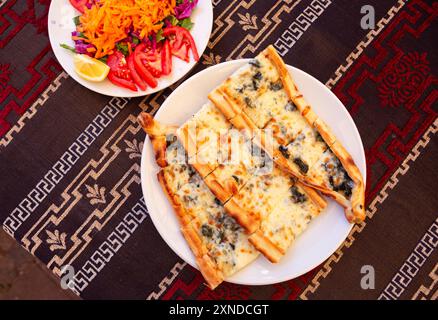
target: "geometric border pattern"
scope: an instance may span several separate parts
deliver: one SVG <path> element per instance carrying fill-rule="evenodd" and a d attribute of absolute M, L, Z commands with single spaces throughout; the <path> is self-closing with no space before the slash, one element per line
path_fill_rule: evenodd
<path fill-rule="evenodd" d="M 379 205 L 383 203 L 388 197 L 388 191 L 394 189 L 399 181 L 399 177 L 404 175 L 410 170 L 410 162 L 415 162 L 421 153 L 421 150 L 424 150 L 431 140 L 430 136 L 435 135 L 438 131 L 438 118 L 436 118 L 433 124 L 428 129 L 414 147 L 398 169 L 393 174 L 384 186 L 370 204 L 366 212 L 367 218 L 371 220 L 377 211 Z M 344 242 L 336 251 L 324 264 L 300 296 L 300 299 L 306 300 L 308 299 L 307 295 L 310 293 L 314 293 L 319 286 L 322 279 L 327 277 L 331 271 L 334 263 L 338 263 L 343 255 L 343 250 L 350 247 L 354 243 L 356 233 L 361 233 L 366 225 L 366 220 L 360 224 L 356 224 Z"/>
<path fill-rule="evenodd" d="M 390 8 L 385 16 L 376 23 L 376 28 L 369 31 L 365 37 L 366 39 L 358 43 L 355 49 L 349 55 L 346 59 L 345 64 L 339 66 L 332 78 L 328 80 L 325 84 L 331 90 L 343 75 L 351 66 L 356 59 L 362 54 L 364 50 L 385 27 L 389 23 L 405 4 L 408 0 L 398 0 L 396 5 Z"/>
<path fill-rule="evenodd" d="M 287 54 L 292 47 L 300 38 L 306 30 L 310 27 L 312 23 L 318 19 L 318 18 L 332 2 L 329 0 L 313 0 L 293 22 L 289 26 L 283 33 L 277 41 L 275 41 L 274 46 L 282 57 Z"/>
<path fill-rule="evenodd" d="M 429 257 L 438 245 L 438 217 L 429 228 L 420 241 L 399 270 L 394 276 L 378 298 L 378 300 L 397 300 L 405 290 Z"/>
<path fill-rule="evenodd" d="M 142 197 L 124 217 L 122 221 L 118 224 L 106 239 L 83 265 L 75 275 L 72 282 L 73 287 L 69 288 L 78 295 L 80 294 L 105 266 L 109 263 L 111 259 L 131 236 L 142 222 L 147 218 L 148 212 L 143 197 Z"/>
<path fill-rule="evenodd" d="M 158 292 L 154 291 L 148 295 L 147 300 L 158 300 L 160 297 L 172 283 L 178 275 L 187 264 L 186 262 L 181 263 L 177 262 L 168 275 L 162 280 L 158 286 L 159 290 Z"/>
<path fill-rule="evenodd" d="M 429 274 L 429 276 L 432 281 L 430 285 L 429 286 L 423 285 L 422 284 L 410 300 L 436 300 L 438 297 L 438 290 L 434 292 L 433 291 L 435 287 L 438 283 L 438 263 L 437 263 Z"/>
<path fill-rule="evenodd" d="M 53 81 L 45 90 L 41 95 L 29 108 L 19 119 L 15 125 L 0 139 L 0 150 L 8 145 L 13 139 L 13 134 L 21 131 L 25 125 L 25 121 L 30 119 L 37 113 L 38 109 L 44 105 L 44 104 L 52 94 L 58 90 L 62 83 L 62 81 L 68 78 L 68 75 L 63 71 Z"/>
<path fill-rule="evenodd" d="M 129 100 L 124 98 L 118 98 L 114 97 L 109 102 L 70 146 L 60 158 L 29 193 L 10 214 L 3 223 L 3 228 L 7 233 L 13 237 L 15 232 L 30 216 L 39 205 L 48 195 L 70 170 L 73 166 L 88 149 L 88 148 L 127 104 Z"/>

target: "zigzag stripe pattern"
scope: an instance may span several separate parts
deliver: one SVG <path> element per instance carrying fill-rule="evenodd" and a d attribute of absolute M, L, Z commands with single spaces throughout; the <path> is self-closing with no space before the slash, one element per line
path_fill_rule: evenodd
<path fill-rule="evenodd" d="M 3 228 L 7 233 L 13 237 L 15 232 L 31 215 L 39 205 L 50 193 L 55 187 L 64 177 L 83 154 L 87 151 L 89 147 L 103 131 L 127 104 L 129 100 L 124 98 L 118 98 L 114 97 L 109 102 L 99 113 L 87 127 L 63 154 L 60 158 L 29 193 L 10 214 L 3 223 Z"/>
<path fill-rule="evenodd" d="M 25 125 L 26 121 L 32 118 L 36 114 L 40 107 L 42 107 L 51 95 L 58 90 L 62 83 L 62 81 L 68 78 L 68 76 L 65 72 L 61 72 L 61 74 L 56 78 L 52 82 L 41 95 L 20 118 L 17 122 L 5 135 L 5 136 L 0 139 L 0 149 L 7 146 L 13 139 L 14 134 L 20 132 Z"/>
<path fill-rule="evenodd" d="M 388 192 L 394 188 L 399 183 L 399 176 L 405 175 L 409 170 L 411 165 L 410 162 L 415 162 L 421 153 L 421 150 L 425 149 L 431 140 L 431 136 L 436 134 L 438 131 L 438 117 L 432 126 L 426 131 L 421 139 L 417 143 L 408 156 L 394 173 L 376 197 L 374 198 L 366 212 L 367 218 L 372 219 L 378 208 L 388 197 Z M 362 232 L 366 225 L 366 222 L 362 222 L 361 224 L 355 225 L 347 238 L 334 254 L 325 262 L 323 266 L 300 296 L 301 299 L 308 300 L 308 293 L 315 293 L 320 284 L 320 281 L 325 278 L 331 271 L 335 263 L 338 263 L 342 256 L 345 248 L 349 248 L 354 242 L 356 234 Z"/>
<path fill-rule="evenodd" d="M 283 33 L 280 37 L 274 44 L 274 46 L 277 50 L 281 56 L 286 55 L 295 43 L 299 40 L 302 35 L 318 18 L 332 2 L 331 0 L 313 0 L 303 11 L 290 25 Z"/>
<path fill-rule="evenodd" d="M 153 292 L 148 295 L 147 300 L 158 300 L 161 296 L 167 289 L 172 283 L 178 275 L 187 264 L 186 262 L 182 263 L 177 262 L 173 268 L 171 270 L 168 276 L 167 276 L 160 282 L 158 286 L 159 290 L 158 292 Z"/>
<path fill-rule="evenodd" d="M 128 240 L 135 231 L 148 216 L 148 212 L 143 196 L 132 208 L 119 224 L 114 229 L 110 234 L 76 273 L 72 281 L 68 285 L 70 289 L 78 295 L 82 292 L 97 275 L 110 261 L 112 258 L 118 251 Z"/>
<path fill-rule="evenodd" d="M 438 283 L 438 263 L 436 263 L 429 275 L 431 282 L 429 286 L 422 284 L 413 296 L 412 296 L 411 300 L 434 300 L 438 299 L 438 290 L 433 291 Z"/>
<path fill-rule="evenodd" d="M 354 51 L 350 53 L 346 60 L 344 64 L 339 66 L 335 72 L 334 76 L 326 82 L 326 86 L 331 89 L 335 86 L 338 81 L 351 66 L 356 59 L 362 54 L 364 50 L 385 27 L 393 18 L 396 14 L 405 4 L 407 0 L 398 0 L 397 4 L 390 9 L 385 16 L 380 20 L 378 22 L 375 29 L 373 29 L 365 35 L 365 40 L 361 41 L 356 47 Z"/>
<path fill-rule="evenodd" d="M 396 300 L 401 296 L 412 280 L 438 245 L 438 217 L 429 228 L 420 241 L 399 270 L 394 276 L 389 284 L 388 284 L 379 297 L 378 300 Z"/>

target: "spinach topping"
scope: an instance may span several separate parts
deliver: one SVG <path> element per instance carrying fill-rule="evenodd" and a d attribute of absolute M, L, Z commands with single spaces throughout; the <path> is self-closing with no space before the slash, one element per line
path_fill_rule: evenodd
<path fill-rule="evenodd" d="M 286 111 L 290 111 L 291 112 L 297 110 L 297 108 L 293 102 L 292 101 L 288 101 L 288 103 L 284 106 L 286 107 L 284 107 Z"/>
<path fill-rule="evenodd" d="M 323 138 L 319 132 L 317 132 L 316 135 L 316 141 L 323 142 L 325 142 Z"/>
<path fill-rule="evenodd" d="M 329 182 L 333 190 L 337 192 L 339 191 L 343 192 L 346 197 L 350 198 L 352 194 L 352 190 L 354 186 L 354 182 L 352 180 L 345 171 L 343 168 L 344 174 L 343 180 L 340 184 L 336 185 L 334 182 L 333 176 L 329 176 Z"/>
<path fill-rule="evenodd" d="M 280 145 L 279 148 L 279 150 L 286 159 L 289 159 L 290 155 L 289 155 L 287 147 Z"/>
<path fill-rule="evenodd" d="M 176 135 L 172 134 L 171 134 L 166 137 L 166 148 L 167 148 L 172 144 L 177 141 L 177 139 Z"/>
<path fill-rule="evenodd" d="M 271 91 L 278 91 L 282 89 L 283 87 L 283 86 L 281 81 L 278 81 L 274 83 L 272 82 L 271 82 L 269 87 Z"/>
<path fill-rule="evenodd" d="M 257 68 L 260 68 L 261 67 L 260 62 L 256 59 L 254 59 L 250 61 L 249 64 Z"/>
<path fill-rule="evenodd" d="M 260 81 L 263 77 L 260 71 L 258 71 L 253 77 L 253 79 Z"/>
<path fill-rule="evenodd" d="M 251 108 L 254 108 L 255 107 L 249 97 L 245 97 L 244 100 L 247 106 Z"/>
<path fill-rule="evenodd" d="M 213 234 L 213 230 L 209 225 L 203 224 L 201 228 L 201 231 L 202 235 L 208 238 L 212 238 Z"/>
<path fill-rule="evenodd" d="M 329 166 L 328 163 L 324 164 L 325 169 L 329 175 L 329 182 L 333 190 L 336 192 L 340 191 L 343 192 L 346 197 L 349 198 L 351 197 L 353 186 L 354 188 L 354 183 L 337 157 L 334 158 L 332 166 Z M 338 176 L 342 178 L 340 183 L 336 184 L 334 180 L 334 176 Z"/>
<path fill-rule="evenodd" d="M 219 206 L 223 205 L 222 204 L 219 199 L 215 197 L 214 202 L 215 200 L 215 203 Z"/>
<path fill-rule="evenodd" d="M 309 168 L 309 167 L 301 158 L 297 157 L 293 159 L 293 161 L 299 168 L 302 173 L 307 173 Z"/>
<path fill-rule="evenodd" d="M 294 203 L 302 203 L 306 201 L 307 199 L 306 195 L 300 192 L 296 186 L 292 186 L 290 189 L 291 193 L 291 197 Z"/>
<path fill-rule="evenodd" d="M 193 167 L 189 165 L 188 168 L 188 173 L 189 177 L 191 177 L 195 175 L 196 173 L 196 172 L 193 168 Z"/>

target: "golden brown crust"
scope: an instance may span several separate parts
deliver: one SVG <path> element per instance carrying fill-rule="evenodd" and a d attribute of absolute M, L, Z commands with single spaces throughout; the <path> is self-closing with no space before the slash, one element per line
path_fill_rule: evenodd
<path fill-rule="evenodd" d="M 316 129 L 340 161 L 350 177 L 355 183 L 352 196 L 350 201 L 338 193 L 323 187 L 317 184 L 308 177 L 298 177 L 295 170 L 280 156 L 278 161 L 280 165 L 292 174 L 321 191 L 323 193 L 331 197 L 345 207 L 345 211 L 348 221 L 353 222 L 360 222 L 365 219 L 364 202 L 364 185 L 361 173 L 355 164 L 351 156 L 340 143 L 337 143 L 336 138 L 329 128 L 312 110 L 310 106 L 305 100 L 303 96 L 299 91 L 296 85 L 288 71 L 284 62 L 278 54 L 273 46 L 267 47 L 267 56 L 275 66 L 279 72 L 285 89 L 290 99 L 292 100 L 308 123 Z"/>
<path fill-rule="evenodd" d="M 310 198 L 314 204 L 320 208 L 321 210 L 323 209 L 327 206 L 327 202 L 326 201 L 316 190 L 297 181 L 296 183 L 299 187 L 303 189 Z"/>
<path fill-rule="evenodd" d="M 167 180 L 164 168 L 159 171 L 157 175 L 158 180 L 167 198 L 172 206 L 180 224 L 182 233 L 193 253 L 200 270 L 207 283 L 211 289 L 215 289 L 224 279 L 222 272 L 218 269 L 217 265 L 208 254 L 208 250 L 202 241 L 195 227 L 198 225 L 197 220 L 194 220 L 179 199 L 179 197 L 173 193 Z M 157 162 L 161 167 L 165 167 L 169 164 L 165 161 L 166 147 L 166 134 L 171 133 L 175 133 L 175 127 L 161 125 L 148 114 L 142 113 L 138 118 L 139 122 L 148 134 L 150 135 Z M 202 171 L 201 166 L 197 168 Z"/>
<path fill-rule="evenodd" d="M 204 278 L 212 290 L 216 288 L 224 279 L 222 272 L 218 269 L 216 264 L 207 253 L 208 251 L 206 247 L 202 242 L 197 231 L 193 225 L 197 223 L 194 220 L 193 223 L 186 226 L 181 229 L 183 235 L 190 247 L 195 256 L 196 261 Z"/>
<path fill-rule="evenodd" d="M 207 164 L 203 164 L 196 162 L 196 156 L 193 158 L 189 159 L 189 163 L 198 173 L 204 180 L 215 168 L 214 166 Z"/>
<path fill-rule="evenodd" d="M 365 204 L 364 206 L 365 198 L 365 188 L 362 176 L 358 168 L 355 164 L 351 156 L 342 145 L 338 142 L 337 142 L 331 146 L 331 150 L 338 158 L 346 171 L 355 184 L 354 188 L 353 188 L 350 202 L 350 206 L 346 208 L 346 213 L 347 219 L 351 222 L 358 223 L 365 220 Z"/>
<path fill-rule="evenodd" d="M 148 113 L 144 112 L 141 112 L 137 118 L 137 120 L 140 124 L 146 133 L 152 136 L 165 136 L 169 134 L 173 134 L 176 132 L 177 126 L 169 125 L 164 125 L 154 119 L 153 116 Z"/>
<path fill-rule="evenodd" d="M 181 226 L 185 226 L 190 223 L 191 219 L 191 217 L 179 200 L 177 196 L 173 193 L 169 186 L 165 177 L 164 172 L 163 170 L 160 170 L 157 175 L 158 180 L 167 198 L 172 206 Z"/>
<path fill-rule="evenodd" d="M 326 125 L 324 121 L 318 118 L 314 122 L 314 126 L 328 146 L 330 147 L 336 142 L 336 138 L 329 127 Z"/>
<path fill-rule="evenodd" d="M 168 164 L 166 157 L 166 137 L 164 136 L 150 136 L 151 140 L 151 143 L 154 151 L 154 155 L 157 163 L 160 167 L 166 167 Z"/>
<path fill-rule="evenodd" d="M 250 243 L 270 261 L 270 262 L 275 263 L 279 262 L 285 253 L 284 251 L 279 248 L 267 238 L 263 234 L 261 230 L 258 231 L 250 235 L 248 239 Z"/>
<path fill-rule="evenodd" d="M 191 166 L 199 173 L 202 178 L 204 178 L 208 175 L 215 169 L 217 165 L 209 163 L 202 163 L 202 159 L 198 159 L 197 146 L 195 137 L 189 133 L 189 128 L 185 126 L 177 129 L 176 135 L 186 151 L 188 155 L 188 161 Z"/>
<path fill-rule="evenodd" d="M 197 152 L 196 139 L 192 134 L 190 134 L 189 128 L 186 126 L 182 126 L 184 127 L 180 127 L 176 132 L 176 135 L 186 151 L 188 156 L 188 158 L 193 158 L 196 154 Z"/>
<path fill-rule="evenodd" d="M 241 113 L 230 119 L 229 120 L 234 127 L 240 130 L 243 130 L 246 136 L 251 137 L 251 136 L 255 130 L 259 130 L 254 123 L 246 114 L 247 113 Z"/>
<path fill-rule="evenodd" d="M 224 115 L 227 120 L 234 118 L 237 115 L 241 113 L 241 109 L 231 100 L 233 99 L 228 98 L 221 89 L 222 88 L 217 88 L 209 94 L 208 97 Z"/>
<path fill-rule="evenodd" d="M 167 142 L 166 140 L 168 134 L 175 134 L 177 126 L 169 126 L 161 124 L 153 118 L 150 114 L 145 112 L 141 112 L 137 118 L 137 120 L 144 130 L 150 137 L 155 156 L 156 162 L 160 167 L 164 167 L 168 165 L 166 158 L 166 146 Z"/>
<path fill-rule="evenodd" d="M 301 173 L 297 167 L 293 166 L 281 153 L 280 151 L 274 149 L 273 152 L 273 159 L 277 166 L 294 177 L 302 181 L 307 181 L 307 177 Z"/>
<path fill-rule="evenodd" d="M 214 174 L 214 172 L 209 175 L 205 177 L 204 178 L 205 183 L 220 202 L 223 203 L 227 202 L 233 195 L 233 194 L 225 189 L 223 185 L 219 182 L 217 178 Z"/>
<path fill-rule="evenodd" d="M 254 233 L 258 229 L 260 225 L 260 221 L 258 217 L 253 213 L 245 210 L 239 206 L 235 200 L 232 198 L 227 202 L 225 203 L 224 207 L 228 214 L 234 218 L 238 223 L 240 225 L 244 228 L 248 234 Z"/>

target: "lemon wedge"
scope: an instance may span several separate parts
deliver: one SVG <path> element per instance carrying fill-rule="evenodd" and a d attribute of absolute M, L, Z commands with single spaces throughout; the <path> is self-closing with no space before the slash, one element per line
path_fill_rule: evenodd
<path fill-rule="evenodd" d="M 104 80 L 107 76 L 110 70 L 109 66 L 103 62 L 93 58 L 85 54 L 75 54 L 73 58 L 74 62 L 74 67 L 79 76 L 86 80 L 95 82 L 99 82 Z"/>

